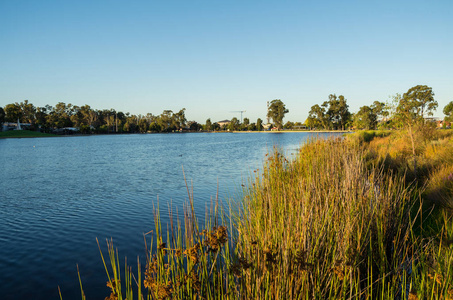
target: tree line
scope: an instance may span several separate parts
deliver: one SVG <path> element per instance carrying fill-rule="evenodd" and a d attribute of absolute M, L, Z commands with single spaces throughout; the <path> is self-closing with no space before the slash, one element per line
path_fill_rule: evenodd
<path fill-rule="evenodd" d="M 30 130 L 40 130 L 44 132 L 51 132 L 57 129 L 75 127 L 82 133 L 114 133 L 172 132 L 185 130 L 196 131 L 218 131 L 222 130 L 237 131 L 259 131 L 269 128 L 269 124 L 265 125 L 262 119 L 258 118 L 256 122 L 251 122 L 248 117 L 240 121 L 234 116 L 229 123 L 213 122 L 208 118 L 204 124 L 186 120 L 185 107 L 176 112 L 165 110 L 159 115 L 148 113 L 144 115 L 134 115 L 111 109 L 98 110 L 92 108 L 88 105 L 79 106 L 60 102 L 53 106 L 36 107 L 26 99 L 22 102 L 12 103 L 0 108 L 0 123 L 7 122 L 13 122 L 30 123 Z M 268 106 L 267 117 L 272 120 L 274 128 L 281 129 L 299 129 L 305 127 L 309 129 L 340 130 L 353 129 L 403 128 L 405 125 L 402 117 L 401 119 L 403 103 L 413 103 L 410 108 L 405 108 L 409 114 L 414 114 L 424 118 L 430 115 L 438 106 L 431 87 L 424 85 L 418 85 L 411 88 L 404 95 L 397 94 L 387 103 L 375 101 L 370 105 L 361 106 L 357 113 L 350 113 L 346 98 L 342 95 L 330 94 L 327 101 L 312 106 L 304 123 L 287 121 L 283 126 L 283 118 L 289 111 L 280 99 L 272 100 Z M 445 121 L 453 122 L 453 100 L 444 107 Z"/>
<path fill-rule="evenodd" d="M 93 109 L 88 105 L 80 106 L 60 102 L 53 106 L 47 105 L 43 107 L 36 107 L 27 100 L 22 101 L 24 102 L 8 104 L 3 108 L 0 107 L 0 123 L 7 122 L 13 122 L 30 123 L 30 130 L 40 130 L 46 132 L 50 132 L 56 129 L 75 127 L 82 133 L 111 133 L 116 132 L 121 133 L 126 132 L 130 133 L 157 132 L 167 132 L 178 131 L 187 127 L 194 130 L 198 130 L 202 126 L 194 121 L 187 121 L 184 108 L 176 112 L 169 110 L 165 110 L 159 115 L 155 115 L 148 113 L 145 115 L 134 115 L 111 109 L 105 109 L 101 110 Z"/>
<path fill-rule="evenodd" d="M 337 96 L 334 94 L 329 95 L 328 100 L 323 102 L 321 105 L 317 104 L 312 106 L 305 124 L 307 127 L 312 128 L 330 130 L 342 130 L 351 128 L 368 130 L 373 129 L 407 128 L 407 124 L 419 123 L 425 123 L 427 117 L 431 117 L 439 105 L 434 99 L 434 93 L 431 87 L 424 85 L 418 85 L 411 88 L 403 95 L 399 94 L 394 95 L 391 100 L 386 102 L 375 101 L 370 105 L 365 105 L 359 108 L 359 111 L 354 114 L 350 113 L 346 99 L 343 95 Z M 444 121 L 453 122 L 453 100 L 442 109 L 446 116 Z"/>
<path fill-rule="evenodd" d="M 44 132 L 52 132 L 58 129 L 75 127 L 82 133 L 134 133 L 157 132 L 174 132 L 186 130 L 191 131 L 198 131 L 202 130 L 211 131 L 229 130 L 233 131 L 250 130 L 263 130 L 263 121 L 258 117 L 256 124 L 245 117 L 242 123 L 235 117 L 227 124 L 220 124 L 207 119 L 205 124 L 200 124 L 195 121 L 188 121 L 185 115 L 185 108 L 180 109 L 177 113 L 170 110 L 165 110 L 159 115 L 154 115 L 151 113 L 135 115 L 111 109 L 106 109 L 100 110 L 92 108 L 88 105 L 79 106 L 60 102 L 53 106 L 47 105 L 43 107 L 37 107 L 32 104 L 27 99 L 22 102 L 12 103 L 0 108 L 0 124 L 6 122 L 16 123 L 17 121 L 30 124 L 28 129 L 33 130 L 40 130 Z"/>

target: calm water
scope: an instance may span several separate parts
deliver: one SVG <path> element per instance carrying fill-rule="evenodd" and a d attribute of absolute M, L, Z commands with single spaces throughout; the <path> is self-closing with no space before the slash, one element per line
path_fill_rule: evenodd
<path fill-rule="evenodd" d="M 59 299 L 57 287 L 61 288 L 64 299 L 80 299 L 76 264 L 80 269 L 87 298 L 94 299 L 103 298 L 109 295 L 109 289 L 104 285 L 107 280 L 95 239 L 99 238 L 103 247 L 105 239 L 112 237 L 121 257 L 127 256 L 130 265 L 136 266 L 137 255 L 144 255 L 143 233 L 153 229 L 153 204 L 157 204 L 158 199 L 162 211 L 166 211 L 169 203 L 181 213 L 183 209 L 183 203 L 188 200 L 182 167 L 187 179 L 193 183 L 196 214 L 204 216 L 205 208 L 216 195 L 218 185 L 220 198 L 235 197 L 240 193 L 240 184 L 247 179 L 254 169 L 261 168 L 265 154 L 276 144 L 286 150 L 289 157 L 309 137 L 309 133 L 230 133 L 224 134 L 195 133 L 183 134 L 124 135 L 23 139 L 0 139 L 0 299 Z"/>

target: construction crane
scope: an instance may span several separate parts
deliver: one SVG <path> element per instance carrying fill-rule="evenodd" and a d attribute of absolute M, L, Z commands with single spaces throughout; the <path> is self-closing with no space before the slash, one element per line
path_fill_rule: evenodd
<path fill-rule="evenodd" d="M 239 111 L 229 111 L 232 113 L 236 113 L 240 112 L 241 114 L 241 125 L 242 123 L 242 115 L 245 111 L 246 113 L 246 110 L 243 110 Z"/>

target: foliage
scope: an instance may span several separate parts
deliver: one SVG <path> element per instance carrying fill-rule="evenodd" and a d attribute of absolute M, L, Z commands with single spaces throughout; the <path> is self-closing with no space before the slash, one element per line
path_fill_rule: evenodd
<path fill-rule="evenodd" d="M 238 131 L 240 128 L 240 124 L 239 120 L 235 117 L 233 117 L 228 125 L 228 129 L 231 131 Z"/>
<path fill-rule="evenodd" d="M 449 122 L 453 122 L 453 101 L 451 101 L 444 107 L 443 112 L 445 116 L 444 120 Z"/>
<path fill-rule="evenodd" d="M 377 124 L 377 116 L 374 112 L 372 108 L 368 106 L 362 106 L 356 114 L 354 114 L 353 119 L 353 124 L 355 128 L 360 129 L 367 129 L 365 130 L 375 129 L 375 128 Z"/>
<path fill-rule="evenodd" d="M 243 122 L 241 125 L 241 130 L 250 130 L 250 124 L 251 126 L 249 118 L 245 118 L 244 117 Z"/>
<path fill-rule="evenodd" d="M 0 109 L 0 124 L 4 123 L 5 121 L 5 112 L 3 108 L 1 106 Z"/>
<path fill-rule="evenodd" d="M 289 111 L 286 107 L 284 103 L 279 99 L 275 99 L 270 102 L 270 105 L 267 113 L 267 117 L 272 118 L 273 121 L 278 130 L 282 129 L 283 125 L 283 119 L 286 113 L 290 112 Z"/>
<path fill-rule="evenodd" d="M 155 116 L 150 113 L 143 115 L 132 115 L 111 109 L 97 110 L 93 109 L 88 105 L 78 106 L 61 102 L 57 103 L 54 107 L 49 105 L 42 107 L 36 107 L 26 99 L 22 102 L 18 103 L 12 103 L 5 106 L 4 110 L 5 116 L 4 121 L 11 122 L 15 122 L 19 119 L 20 122 L 32 124 L 30 130 L 35 130 L 39 129 L 45 132 L 51 132 L 58 128 L 71 127 L 78 127 L 82 133 L 120 133 L 125 132 L 134 133 L 139 132 L 144 133 L 149 131 L 156 132 L 168 132 L 180 130 L 187 125 L 187 121 L 184 108 L 175 113 L 170 110 L 164 110 L 161 115 Z"/>
<path fill-rule="evenodd" d="M 305 123 L 308 127 L 313 128 L 317 128 L 321 127 L 325 129 L 329 128 L 328 127 L 328 121 L 326 117 L 326 111 L 325 107 L 319 106 L 317 103 L 310 108 L 309 115 Z"/>
<path fill-rule="evenodd" d="M 348 108 L 347 101 L 343 95 L 337 97 L 334 93 L 329 95 L 329 100 L 324 102 L 321 106 L 317 104 L 312 106 L 307 119 L 305 123 L 308 127 L 313 128 L 317 128 L 343 130 L 350 125 L 351 119 L 351 114 Z"/>
<path fill-rule="evenodd" d="M 21 118 L 23 114 L 21 110 L 19 105 L 16 103 L 12 104 L 8 104 L 4 107 L 5 115 L 6 115 L 5 120 L 8 122 L 17 122 L 17 120 Z"/>
<path fill-rule="evenodd" d="M 283 127 L 285 129 L 293 129 L 293 128 L 295 124 L 293 122 L 289 121 L 287 121 Z"/>
<path fill-rule="evenodd" d="M 364 129 L 368 130 L 372 129 L 376 129 L 378 122 L 378 118 L 382 116 L 387 116 L 388 114 L 385 107 L 384 103 L 378 101 L 374 101 L 373 105 L 369 106 L 362 106 L 357 113 L 353 115 L 353 124 L 355 128 L 360 129 Z"/>
<path fill-rule="evenodd" d="M 256 129 L 257 131 L 261 131 L 263 128 L 262 123 L 262 119 L 260 118 L 258 118 L 256 124 Z"/>
<path fill-rule="evenodd" d="M 210 118 L 209 117 L 206 121 L 204 130 L 205 129 L 206 131 L 210 131 L 214 128 L 212 128 L 212 123 Z"/>
<path fill-rule="evenodd" d="M 343 95 L 338 96 L 338 97 L 334 94 L 330 94 L 328 101 L 324 102 L 322 106 L 326 108 L 326 112 L 325 116 L 328 121 L 330 129 L 339 129 L 344 130 L 350 121 L 351 114 L 350 114 L 346 100 Z"/>
<path fill-rule="evenodd" d="M 433 111 L 437 109 L 438 103 L 434 99 L 434 93 L 432 92 L 432 88 L 425 85 L 418 85 L 409 89 L 403 96 L 399 98 L 398 106 L 396 108 L 396 113 L 394 117 L 394 121 L 406 130 L 411 141 L 413 160 L 413 165 L 414 173 L 417 174 L 416 145 L 428 137 L 426 136 L 431 134 L 432 128 L 428 125 L 426 125 L 425 116 L 429 116 L 433 114 Z"/>

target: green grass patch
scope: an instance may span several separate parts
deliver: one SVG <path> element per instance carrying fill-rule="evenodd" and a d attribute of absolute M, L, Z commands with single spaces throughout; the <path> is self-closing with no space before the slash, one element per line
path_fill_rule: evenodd
<path fill-rule="evenodd" d="M 55 137 L 58 135 L 45 133 L 25 130 L 12 130 L 10 131 L 0 132 L 0 138 L 27 138 L 46 137 Z"/>

